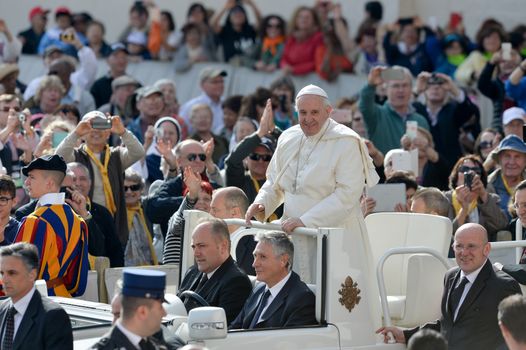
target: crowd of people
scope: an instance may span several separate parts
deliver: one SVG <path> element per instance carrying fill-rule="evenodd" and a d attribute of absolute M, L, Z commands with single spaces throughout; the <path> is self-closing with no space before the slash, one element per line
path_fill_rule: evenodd
<path fill-rule="evenodd" d="M 136 1 L 129 11 L 129 24 L 115 44 L 104 41 L 104 25 L 87 13 L 73 13 L 64 6 L 54 10 L 56 27 L 47 28 L 48 10 L 38 6 L 29 11 L 30 28 L 14 36 L 0 19 L 0 223 L 0 246 L 21 242 L 34 243 L 40 263 L 26 264 L 36 279 L 46 279 L 49 295 L 75 296 L 84 294 L 87 272 L 96 257 L 108 257 L 112 268 L 181 263 L 183 258 L 184 210 L 195 209 L 207 212 L 216 219 L 197 227 L 191 237 L 196 263 L 182 278 L 180 292 L 196 291 L 212 305 L 224 307 L 231 328 L 273 327 L 315 323 L 313 296 L 301 280 L 311 281 L 315 270 L 309 254 L 313 243 L 295 236 L 293 243 L 285 236 L 239 237 L 244 228 L 225 224 L 220 220 L 231 218 L 266 221 L 280 220 L 283 231 L 289 234 L 299 227 L 340 227 L 357 229 L 368 240 L 363 218 L 376 210 L 377 202 L 363 190 L 378 183 L 405 184 L 407 197 L 392 210 L 447 216 L 453 223 L 451 256 L 461 262 L 465 248 L 456 235 L 471 228 L 485 237 L 470 235 L 470 250 L 486 247 L 489 241 L 526 238 L 526 146 L 522 127 L 526 121 L 526 26 L 507 31 L 497 19 L 486 19 L 472 41 L 465 33 L 461 15 L 454 13 L 443 28 L 416 18 L 401 18 L 393 25 L 382 22 L 382 4 L 376 0 L 365 4 L 366 17 L 352 39 L 341 5 L 325 0 L 297 8 L 288 24 L 279 14 L 261 15 L 255 0 L 228 1 L 214 13 L 198 2 L 189 7 L 185 24 L 178 29 L 169 10 L 160 10 L 152 0 Z M 185 102 L 177 99 L 177 82 L 164 78 L 147 87 L 126 72 L 128 63 L 144 60 L 172 61 L 176 71 L 186 71 L 196 62 L 223 62 L 264 72 L 282 71 L 280 78 L 245 95 L 224 96 L 227 71 L 206 65 L 198 74 L 201 94 Z M 316 72 L 321 80 L 345 79 L 340 73 L 362 74 L 368 77 L 358 96 L 348 96 L 333 105 L 325 91 L 315 85 L 302 86 L 298 93 L 291 76 Z M 20 53 L 41 55 L 48 73 L 25 82 L 18 81 Z M 493 101 L 491 128 L 481 128 L 480 95 Z M 523 283 L 524 267 L 504 265 L 500 267 Z M 291 296 L 280 311 L 271 307 L 283 289 Z M 109 71 L 97 79 L 97 59 L 106 59 Z M 247 274 L 254 275 L 267 286 L 252 290 Z M 131 288 L 122 290 L 123 308 L 128 295 L 138 297 Z M 490 294 L 496 315 L 498 302 L 506 296 Z M 271 269 L 263 257 L 274 254 L 275 266 Z M 489 251 L 481 250 L 480 270 L 485 264 Z M 230 255 L 230 242 L 236 242 L 236 262 Z M 391 330 L 400 342 L 412 336 Z M 416 157 L 416 165 L 399 161 L 406 156 Z M 459 272 L 449 275 L 452 286 L 458 280 Z M 437 325 L 447 335 L 453 325 Z M 526 265 L 526 248 L 518 260 Z M 196 306 L 191 299 L 185 301 L 188 310 Z M 280 314 L 263 317 L 269 309 Z M 257 23 L 249 23 L 248 9 Z M 474 271 L 460 268 L 465 276 Z"/>

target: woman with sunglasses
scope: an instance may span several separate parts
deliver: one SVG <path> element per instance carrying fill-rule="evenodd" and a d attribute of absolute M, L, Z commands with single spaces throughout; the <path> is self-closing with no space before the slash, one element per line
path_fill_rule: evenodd
<path fill-rule="evenodd" d="M 274 72 L 278 67 L 283 53 L 285 42 L 286 25 L 284 19 L 278 15 L 272 14 L 267 16 L 263 19 L 258 38 L 250 53 L 243 63 L 246 66 L 262 72 Z"/>
<path fill-rule="evenodd" d="M 495 129 L 491 128 L 486 128 L 480 133 L 475 141 L 474 146 L 474 152 L 483 162 L 486 173 L 489 174 L 494 170 L 496 165 L 494 161 L 489 157 L 492 151 L 497 147 L 500 142 L 502 138 L 501 134 Z"/>
<path fill-rule="evenodd" d="M 124 184 L 123 188 L 125 197 L 127 216 L 127 221 L 129 233 L 128 240 L 124 245 L 125 249 L 124 254 L 124 267 L 133 266 L 156 265 L 158 261 L 153 246 L 153 226 L 144 213 L 142 196 L 145 185 L 143 178 L 136 172 L 128 168 L 125 172 Z"/>
<path fill-rule="evenodd" d="M 474 155 L 467 155 L 459 159 L 456 163 L 450 175 L 449 180 L 450 191 L 444 192 L 451 204 L 449 212 L 449 216 L 453 223 L 453 233 L 457 228 L 466 223 L 478 223 L 485 227 L 488 232 L 489 239 L 494 240 L 498 231 L 505 228 L 508 223 L 507 217 L 501 210 L 499 206 L 500 198 L 495 192 L 492 185 L 488 185 L 487 180 L 487 175 L 479 158 Z"/>

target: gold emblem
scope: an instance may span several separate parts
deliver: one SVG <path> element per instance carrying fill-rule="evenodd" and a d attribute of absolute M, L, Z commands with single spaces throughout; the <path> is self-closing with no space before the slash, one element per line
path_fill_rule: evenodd
<path fill-rule="evenodd" d="M 347 308 L 350 313 L 354 307 L 360 302 L 361 298 L 362 297 L 358 295 L 362 292 L 357 286 L 357 282 L 354 282 L 350 276 L 347 276 L 345 280 L 341 285 L 341 289 L 337 292 L 342 296 L 339 299 L 340 304 Z"/>

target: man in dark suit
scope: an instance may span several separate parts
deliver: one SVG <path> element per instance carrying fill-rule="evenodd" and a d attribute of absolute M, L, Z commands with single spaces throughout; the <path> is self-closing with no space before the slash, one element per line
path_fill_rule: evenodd
<path fill-rule="evenodd" d="M 276 328 L 316 324 L 315 311 L 315 296 L 305 283 L 301 281 L 299 277 L 292 269 L 294 250 L 292 242 L 288 236 L 281 232 L 264 232 L 257 235 L 257 244 L 254 253 L 254 264 L 257 280 L 263 283 L 257 286 L 245 304 L 242 311 L 232 323 L 229 329 Z"/>
<path fill-rule="evenodd" d="M 0 248 L 0 273 L 2 277 L 5 293 L 9 298 L 0 303 L 1 340 L 0 348 L 8 350 L 39 349 L 73 349 L 73 341 L 72 330 L 69 316 L 59 305 L 44 297 L 35 289 L 34 284 L 38 274 L 39 260 L 37 248 L 33 244 L 21 242 Z"/>
<path fill-rule="evenodd" d="M 89 349 L 109 350 L 118 349 L 173 349 L 164 342 L 162 337 L 153 337 L 156 333 L 160 332 L 162 319 L 167 314 L 162 305 L 164 298 L 164 293 L 166 282 L 166 276 L 165 272 L 155 270 L 128 268 L 123 270 L 122 290 L 120 296 L 121 313 L 111 330 Z"/>
<path fill-rule="evenodd" d="M 233 218 L 244 219 L 248 207 L 250 203 L 245 193 L 240 188 L 231 186 L 214 191 L 210 205 L 210 214 L 219 219 L 226 219 Z M 239 241 L 236 247 L 236 263 L 246 274 L 255 275 L 255 271 L 252 265 L 254 259 L 253 254 L 256 244 L 254 237 L 252 235 L 242 237 Z M 231 242 L 247 228 L 233 225 L 228 225 Z"/>
<path fill-rule="evenodd" d="M 495 272 L 488 258 L 491 248 L 487 238 L 487 231 L 479 224 L 469 223 L 461 226 L 456 232 L 453 247 L 458 266 L 448 271 L 445 276 L 445 283 L 441 306 L 442 314 L 441 319 L 416 328 L 403 331 L 396 327 L 388 327 L 380 328 L 377 332 L 383 334 L 386 342 L 390 331 L 398 343 L 404 343 L 421 328 L 429 328 L 441 332 L 446 339 L 450 350 L 473 349 L 496 349 L 504 344 L 497 321 L 497 308 L 500 301 L 512 294 L 522 294 L 519 285 L 510 276 L 500 271 Z"/>
<path fill-rule="evenodd" d="M 225 311 L 228 323 L 232 322 L 241 309 L 252 289 L 251 282 L 247 276 L 236 264 L 230 255 L 230 235 L 226 223 L 219 219 L 208 219 L 199 224 L 192 233 L 192 247 L 196 264 L 188 269 L 180 285 L 177 295 L 181 297 L 184 291 L 193 291 L 206 300 L 210 306 L 222 307 Z M 187 311 L 202 305 L 198 304 L 193 298 L 186 297 L 184 301 Z"/>

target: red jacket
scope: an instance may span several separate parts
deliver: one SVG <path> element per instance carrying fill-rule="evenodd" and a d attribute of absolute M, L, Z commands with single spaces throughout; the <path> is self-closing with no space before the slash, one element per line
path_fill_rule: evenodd
<path fill-rule="evenodd" d="M 316 32 L 309 38 L 303 41 L 299 42 L 292 36 L 287 39 L 284 50 L 283 56 L 280 63 L 281 68 L 287 65 L 292 66 L 294 75 L 303 75 L 315 71 L 315 52 L 317 47 L 323 43 L 322 32 Z"/>

